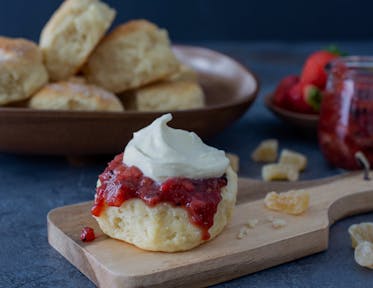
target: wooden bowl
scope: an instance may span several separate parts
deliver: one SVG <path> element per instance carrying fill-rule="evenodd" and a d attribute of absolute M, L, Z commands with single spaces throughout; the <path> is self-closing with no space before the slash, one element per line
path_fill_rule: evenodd
<path fill-rule="evenodd" d="M 202 86 L 206 95 L 206 107 L 199 109 L 179 111 L 151 112 L 138 112 L 134 111 L 109 113 L 105 112 L 48 111 L 35 110 L 17 107 L 6 107 L 0 108 L 0 152 L 7 152 L 25 154 L 54 155 L 69 155 L 74 156 L 83 155 L 112 154 L 122 151 L 134 132 L 148 125 L 156 118 L 167 112 L 172 112 L 174 118 L 170 125 L 179 128 L 194 131 L 204 139 L 217 133 L 242 116 L 255 99 L 258 91 L 258 81 L 253 74 L 234 60 L 222 54 L 203 48 L 183 46 L 175 46 L 174 50 L 177 57 L 184 63 L 194 68 L 197 72 Z"/>
<path fill-rule="evenodd" d="M 265 97 L 265 103 L 266 107 L 278 117 L 285 122 L 295 127 L 308 130 L 306 132 L 316 132 L 318 126 L 319 116 L 320 115 L 316 115 L 300 113 L 295 112 L 284 109 L 275 105 L 273 101 L 273 94 L 270 94 Z"/>

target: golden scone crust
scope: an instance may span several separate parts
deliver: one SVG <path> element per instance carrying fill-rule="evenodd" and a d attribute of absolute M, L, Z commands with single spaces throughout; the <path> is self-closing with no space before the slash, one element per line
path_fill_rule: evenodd
<path fill-rule="evenodd" d="M 175 82 L 162 82 L 149 85 L 127 94 L 121 95 L 121 97 L 126 106 L 130 109 L 141 111 L 167 111 L 200 108 L 204 106 L 204 94 L 202 89 L 198 83 L 189 81 L 179 81 Z"/>
<path fill-rule="evenodd" d="M 48 70 L 50 77 L 53 81 L 65 80 L 76 73 L 82 66 L 110 26 L 115 16 L 116 12 L 107 5 L 97 0 L 66 0 L 53 15 L 44 28 L 41 34 L 40 41 L 40 46 L 43 53 L 44 61 Z"/>
<path fill-rule="evenodd" d="M 198 80 L 197 72 L 190 67 L 181 63 L 180 63 L 177 70 L 166 79 L 164 80 L 169 81 L 192 81 L 197 82 Z"/>
<path fill-rule="evenodd" d="M 118 98 L 113 94 L 101 88 L 94 85 L 89 85 L 77 82 L 58 82 L 46 85 L 32 97 L 29 103 L 29 107 L 34 109 L 59 110 L 91 111 L 123 111 L 124 109 Z"/>
<path fill-rule="evenodd" d="M 48 81 L 48 73 L 42 61 L 42 55 L 37 45 L 30 41 L 23 39 L 13 39 L 4 37 L 0 37 L 0 105 L 11 103 L 17 101 L 24 100 L 28 98 Z"/>
<path fill-rule="evenodd" d="M 157 26 L 145 20 L 135 20 L 119 26 L 103 39 L 89 58 L 83 70 L 89 82 L 99 85 L 115 93 L 119 93 L 131 89 L 136 88 L 155 81 L 163 79 L 167 77 L 177 70 L 179 64 L 172 51 L 170 45 L 167 32 L 158 28 Z"/>
<path fill-rule="evenodd" d="M 121 207 L 106 207 L 99 217 L 95 217 L 102 231 L 110 237 L 125 241 L 145 250 L 171 252 L 183 251 L 191 249 L 207 241 L 201 240 L 201 232 L 200 228 L 191 223 L 188 214 L 184 208 L 174 207 L 165 203 L 161 203 L 153 207 L 149 207 L 141 199 L 133 199 L 124 202 Z M 210 240 L 217 236 L 223 229 L 231 218 L 236 199 L 237 191 L 237 176 L 230 166 L 226 172 L 228 182 L 227 186 L 222 188 L 222 199 L 218 205 L 217 211 L 214 217 L 214 225 L 208 230 L 211 236 Z"/>

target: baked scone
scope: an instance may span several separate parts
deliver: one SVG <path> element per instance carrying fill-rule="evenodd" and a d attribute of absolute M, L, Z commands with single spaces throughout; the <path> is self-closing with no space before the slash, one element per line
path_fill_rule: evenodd
<path fill-rule="evenodd" d="M 99 85 L 115 93 L 119 93 L 131 89 L 136 88 L 166 78 L 178 69 L 179 64 L 172 51 L 170 46 L 170 42 L 166 31 L 160 29 L 155 25 L 145 20 L 135 20 L 119 26 L 103 39 L 89 58 L 83 70 L 89 82 Z"/>
<path fill-rule="evenodd" d="M 237 192 L 237 176 L 230 166 L 224 152 L 205 145 L 197 135 L 193 133 L 168 127 L 167 122 L 171 120 L 171 115 L 167 114 L 155 120 L 150 126 L 135 133 L 133 138 L 128 144 L 123 154 L 117 155 L 99 177 L 95 199 L 95 204 L 91 211 L 103 232 L 113 238 L 125 241 L 145 250 L 169 252 L 184 251 L 190 249 L 216 237 L 223 229 L 230 219 L 235 205 Z"/>
<path fill-rule="evenodd" d="M 196 82 L 198 81 L 198 77 L 196 71 L 184 64 L 180 63 L 177 70 L 167 78 L 164 80 L 169 81 L 191 81 Z"/>
<path fill-rule="evenodd" d="M 27 99 L 36 91 L 48 82 L 48 73 L 42 61 L 42 55 L 37 45 L 30 41 L 23 39 L 13 39 L 4 37 L 0 37 L 0 105 L 2 105 Z"/>
<path fill-rule="evenodd" d="M 163 82 L 152 84 L 125 94 L 120 96 L 128 110 L 129 109 L 143 111 L 166 111 L 190 109 L 204 107 L 204 93 L 198 83 L 189 81 L 179 81 L 177 82 Z"/>
<path fill-rule="evenodd" d="M 136 199 L 132 199 L 124 202 L 120 207 L 106 207 L 100 216 L 96 218 L 102 231 L 109 236 L 116 239 L 123 240 L 145 250 L 170 252 L 183 251 L 191 249 L 205 242 L 202 237 L 202 233 L 201 229 L 192 223 L 186 210 L 178 207 L 174 207 L 167 203 L 162 203 L 152 207 L 148 206 L 143 200 Z M 214 224 L 208 231 L 210 236 L 208 240 L 215 238 L 223 229 L 230 220 L 236 200 L 237 186 L 237 176 L 230 166 L 225 173 L 229 184 L 223 188 L 221 192 L 222 199 L 218 205 L 214 218 Z"/>
<path fill-rule="evenodd" d="M 124 109 L 118 98 L 113 94 L 97 86 L 76 82 L 56 82 L 45 86 L 32 97 L 29 103 L 29 107 L 34 109 L 83 111 L 123 111 Z"/>
<path fill-rule="evenodd" d="M 89 56 L 110 26 L 115 16 L 116 12 L 107 5 L 97 0 L 65 0 L 59 8 L 53 15 L 42 31 L 40 39 L 40 46 L 43 53 L 44 61 L 49 73 L 51 80 L 55 81 L 67 79 L 78 71 L 86 61 Z"/>

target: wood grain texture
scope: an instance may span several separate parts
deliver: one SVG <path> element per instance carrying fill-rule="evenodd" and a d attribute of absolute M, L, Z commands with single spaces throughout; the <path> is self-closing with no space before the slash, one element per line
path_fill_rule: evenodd
<path fill-rule="evenodd" d="M 346 216 L 371 210 L 373 209 L 373 182 L 363 180 L 362 173 L 351 173 L 342 176 L 314 181 L 292 183 L 264 182 L 248 179 L 240 179 L 238 201 L 232 221 L 216 239 L 190 251 L 177 253 L 164 253 L 143 251 L 123 242 L 109 238 L 101 232 L 95 221 L 90 215 L 91 202 L 54 209 L 48 215 L 48 238 L 50 244 L 95 283 L 101 287 L 200 287 L 217 283 L 267 268 L 327 249 L 329 228 L 336 220 Z M 306 188 L 311 194 L 310 209 L 302 216 L 292 216 L 271 211 L 264 208 L 263 199 L 266 193 L 273 190 L 284 191 L 293 188 Z M 82 226 L 91 226 L 96 230 L 97 239 L 89 244 L 81 242 L 79 237 Z M 237 239 L 238 232 L 248 219 L 258 219 L 259 223 L 255 228 L 250 230 L 246 238 Z M 269 214 L 287 220 L 287 225 L 281 229 L 273 229 L 267 218 Z"/>

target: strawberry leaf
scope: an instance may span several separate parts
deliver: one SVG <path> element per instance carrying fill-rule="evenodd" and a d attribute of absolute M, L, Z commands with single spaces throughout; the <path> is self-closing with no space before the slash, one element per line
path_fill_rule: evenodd
<path fill-rule="evenodd" d="M 323 95 L 320 89 L 313 85 L 309 85 L 307 88 L 306 93 L 306 99 L 305 99 L 307 103 L 308 104 L 316 111 L 320 111 L 321 102 L 323 97 Z"/>
<path fill-rule="evenodd" d="M 329 52 L 337 56 L 346 56 L 349 54 L 344 51 L 341 51 L 336 45 L 332 44 L 333 45 L 330 45 L 324 49 L 324 50 Z"/>

